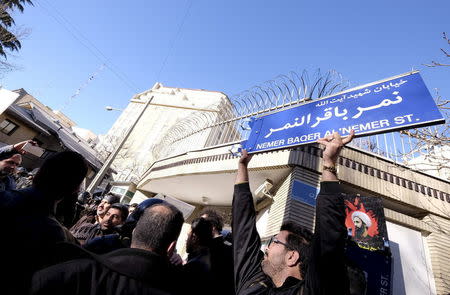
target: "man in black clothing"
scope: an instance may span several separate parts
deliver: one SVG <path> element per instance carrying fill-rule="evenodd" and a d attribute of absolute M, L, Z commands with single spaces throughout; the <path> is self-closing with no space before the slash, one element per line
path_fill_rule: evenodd
<path fill-rule="evenodd" d="M 76 242 L 68 231 L 55 217 L 57 204 L 77 192 L 81 183 L 86 176 L 88 169 L 87 163 L 81 154 L 70 151 L 64 151 L 53 155 L 44 162 L 34 178 L 32 187 L 26 189 L 0 192 L 0 208 L 1 214 L 0 219 L 5 226 L 2 233 L 6 242 L 2 243 L 1 260 L 4 267 L 9 270 L 2 277 L 2 290 L 1 294 L 21 294 L 26 291 L 33 272 L 47 265 L 52 258 L 54 253 L 50 249 L 59 242 Z"/>
<path fill-rule="evenodd" d="M 80 244 L 83 245 L 90 239 L 95 238 L 96 234 L 92 234 L 92 231 L 99 232 L 100 228 L 99 222 L 100 223 L 112 204 L 119 203 L 121 198 L 112 194 L 108 194 L 103 197 L 100 203 L 96 208 L 96 213 L 94 218 L 90 215 L 81 217 L 70 229 L 70 231 Z"/>
<path fill-rule="evenodd" d="M 223 229 L 223 219 L 218 212 L 213 209 L 205 209 L 201 212 L 200 216 L 211 222 L 213 227 L 212 230 L 213 237 L 210 248 L 211 252 L 211 256 L 214 263 L 212 266 L 212 270 L 216 277 L 221 279 L 216 283 L 220 286 L 219 290 L 215 290 L 216 294 L 234 294 L 233 267 L 233 251 L 231 243 L 225 240 L 221 233 Z"/>
<path fill-rule="evenodd" d="M 213 238 L 212 231 L 212 223 L 203 218 L 195 218 L 191 224 L 191 230 L 186 241 L 186 251 L 188 254 L 187 262 L 183 265 L 181 277 L 183 278 L 183 284 L 185 287 L 185 294 L 209 294 L 216 293 L 215 286 L 218 279 L 219 279 L 213 271 L 213 268 L 215 264 L 214 260 L 212 259 L 210 246 Z"/>
<path fill-rule="evenodd" d="M 116 227 L 124 224 L 128 215 L 128 209 L 125 204 L 117 203 L 113 203 L 109 208 L 104 216 L 100 222 L 96 224 L 92 224 L 92 227 L 86 231 L 86 236 L 85 243 L 88 243 L 97 237 L 101 237 L 107 235 L 112 234 L 116 232 Z"/>
<path fill-rule="evenodd" d="M 177 285 L 170 267 L 169 258 L 173 252 L 184 221 L 182 213 L 172 205 L 165 203 L 161 203 L 147 208 L 139 220 L 133 233 L 132 238 L 131 248 L 119 249 L 102 256 L 93 255 L 89 258 L 77 259 L 49 267 L 38 272 L 33 276 L 31 294 L 170 294 L 174 289 L 183 287 Z"/>
<path fill-rule="evenodd" d="M 256 229 L 256 214 L 248 181 L 248 172 L 247 167 L 251 157 L 244 149 L 240 159 L 234 192 L 232 211 L 232 227 L 236 294 L 300 294 L 304 295 L 329 294 L 348 294 L 348 287 L 344 257 L 344 245 L 346 236 L 344 204 L 335 166 L 341 150 L 343 146 L 351 141 L 354 135 L 353 130 L 349 137 L 342 139 L 337 132 L 317 142 L 324 145 L 321 189 L 317 199 L 315 230 L 314 235 L 300 226 L 291 223 L 283 224 L 279 233 L 273 237 L 263 253 L 260 251 L 261 245 L 260 237 Z"/>

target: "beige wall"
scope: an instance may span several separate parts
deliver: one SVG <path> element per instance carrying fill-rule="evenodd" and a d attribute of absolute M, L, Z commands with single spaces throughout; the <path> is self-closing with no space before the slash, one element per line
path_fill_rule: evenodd
<path fill-rule="evenodd" d="M 432 229 L 432 233 L 427 236 L 426 241 L 427 239 L 428 248 L 431 259 L 431 263 L 436 286 L 436 290 L 439 295 L 449 294 L 450 290 L 450 252 L 449 248 L 450 244 L 450 212 L 447 212 L 449 218 L 444 218 L 430 214 L 423 218 L 423 222 L 427 224 Z"/>
<path fill-rule="evenodd" d="M 118 145 L 140 113 L 148 99 L 153 97 L 152 104 L 158 105 L 149 105 L 146 111 L 142 116 L 118 154 L 113 163 L 113 168 L 118 172 L 114 179 L 118 181 L 132 181 L 137 182 L 139 178 L 150 166 L 159 155 L 159 153 L 154 153 L 154 146 L 161 141 L 171 127 L 178 123 L 191 114 L 196 111 L 191 108 L 207 109 L 212 105 L 220 103 L 226 97 L 223 93 L 207 91 L 165 87 L 157 83 L 153 88 L 145 92 L 135 96 L 109 131 L 107 135 L 102 137 L 96 148 L 101 151 L 105 149 L 112 150 L 114 146 Z M 202 138 L 198 139 L 204 142 L 207 140 L 207 135 Z M 168 107 L 163 105 L 182 106 L 180 107 Z"/>
<path fill-rule="evenodd" d="M 0 142 L 2 142 L 8 144 L 14 144 L 18 142 L 26 140 L 31 139 L 38 135 L 38 133 L 32 129 L 23 124 L 22 122 L 11 117 L 3 113 L 4 114 L 0 114 L 0 122 L 3 122 L 3 120 L 7 119 L 19 126 L 11 135 L 7 135 L 1 132 L 0 133 Z"/>

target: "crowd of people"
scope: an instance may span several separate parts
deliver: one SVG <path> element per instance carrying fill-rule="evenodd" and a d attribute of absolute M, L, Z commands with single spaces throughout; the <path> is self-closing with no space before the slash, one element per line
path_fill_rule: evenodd
<path fill-rule="evenodd" d="M 24 175 L 29 184 L 17 188 L 14 176 L 21 161 L 22 148 L 28 141 L 0 148 L 0 206 L 4 229 L 1 255 L 3 270 L 2 294 L 304 294 L 350 294 L 344 258 L 344 245 L 347 234 L 344 222 L 344 203 L 335 167 L 340 151 L 354 136 L 353 131 L 349 137 L 341 138 L 338 132 L 317 141 L 324 146 L 321 189 L 317 199 L 315 233 L 291 222 L 282 225 L 278 234 L 271 238 L 262 251 L 261 239 L 256 229 L 256 213 L 249 184 L 248 165 L 252 157 L 244 149 L 239 160 L 232 206 L 231 238 L 225 238 L 223 218 L 219 212 L 208 208 L 189 221 L 190 229 L 185 246 L 187 257 L 184 261 L 177 252 L 176 245 L 185 220 L 181 211 L 164 200 L 151 198 L 137 204 L 122 204 L 119 197 L 110 193 L 100 196 L 93 196 L 86 192 L 79 194 L 79 188 L 88 171 L 87 163 L 80 154 L 70 151 L 57 153 L 48 158 L 34 175 Z"/>

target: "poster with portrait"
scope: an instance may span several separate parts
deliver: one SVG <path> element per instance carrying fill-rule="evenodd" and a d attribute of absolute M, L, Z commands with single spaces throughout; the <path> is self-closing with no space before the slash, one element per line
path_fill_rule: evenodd
<path fill-rule="evenodd" d="M 354 241 L 359 247 L 371 251 L 384 250 L 388 240 L 387 232 L 384 213 L 382 203 L 380 198 L 373 197 L 348 195 L 345 200 L 345 204 L 346 218 L 345 223 L 350 239 Z"/>

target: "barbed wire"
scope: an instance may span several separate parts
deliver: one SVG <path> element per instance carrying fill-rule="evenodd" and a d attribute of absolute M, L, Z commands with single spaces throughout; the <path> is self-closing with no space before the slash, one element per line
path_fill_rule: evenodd
<path fill-rule="evenodd" d="M 153 149 L 155 160 L 176 153 L 181 153 L 193 148 L 200 148 L 245 139 L 246 132 L 240 128 L 242 121 L 254 115 L 272 111 L 276 109 L 299 104 L 343 91 L 349 87 L 349 82 L 343 79 L 340 74 L 333 70 L 324 73 L 319 69 L 311 74 L 304 70 L 300 75 L 292 71 L 288 74 L 280 75 L 259 85 L 255 85 L 250 89 L 232 96 L 215 105 L 208 106 L 208 109 L 215 109 L 219 112 L 195 112 L 186 118 L 181 119 L 171 128 L 167 132 L 160 142 Z M 205 142 L 200 141 L 194 142 L 195 146 L 181 142 L 208 129 L 212 129 Z"/>

